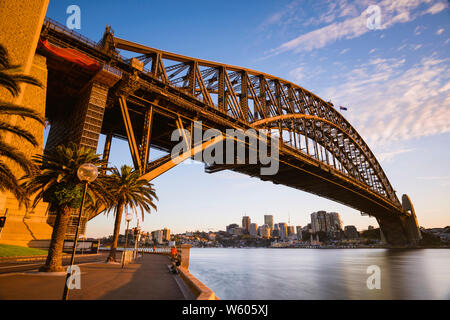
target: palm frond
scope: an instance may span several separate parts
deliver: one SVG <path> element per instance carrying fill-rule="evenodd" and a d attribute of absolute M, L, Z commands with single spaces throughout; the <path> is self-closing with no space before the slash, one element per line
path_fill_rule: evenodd
<path fill-rule="evenodd" d="M 4 87 L 7 90 L 15 97 L 19 94 L 21 89 L 20 86 L 21 83 L 26 83 L 32 85 L 37 86 L 42 88 L 43 86 L 41 82 L 35 78 L 31 76 L 20 73 L 22 71 L 20 67 L 21 66 L 11 65 L 8 54 L 7 50 L 4 46 L 0 46 L 0 86 Z"/>
<path fill-rule="evenodd" d="M 24 188 L 20 186 L 18 181 L 8 166 L 2 162 L 0 162 L 0 190 L 7 190 L 11 192 L 19 201 L 19 205 L 24 204 L 28 207 L 28 199 L 27 194 Z"/>
<path fill-rule="evenodd" d="M 37 112 L 32 109 L 20 106 L 14 104 L 1 101 L 0 102 L 0 114 L 15 115 L 20 116 L 23 118 L 30 118 L 35 120 L 42 124 L 44 124 L 44 120 L 42 116 Z"/>
<path fill-rule="evenodd" d="M 154 201 L 158 199 L 151 183 L 146 180 L 140 179 L 140 175 L 139 171 L 135 170 L 131 167 L 124 165 L 120 169 L 114 168 L 110 168 L 111 174 L 106 177 L 106 178 L 110 192 L 115 199 L 115 204 L 120 203 L 124 205 L 126 210 L 127 210 L 129 206 L 136 215 L 139 210 L 141 213 L 143 221 L 145 212 L 150 212 L 151 208 L 158 210 L 154 202 Z M 107 213 L 111 212 L 113 208 L 117 208 L 117 205 L 112 205 L 107 212 Z"/>
<path fill-rule="evenodd" d="M 49 192 L 59 185 L 78 185 L 82 184 L 77 175 L 77 171 L 80 166 L 85 163 L 91 163 L 99 167 L 104 163 L 96 153 L 90 149 L 80 147 L 71 142 L 68 146 L 61 145 L 45 154 L 33 156 L 32 160 L 35 166 L 39 168 L 38 172 L 25 175 L 22 179 L 22 186 L 31 194 L 36 194 L 35 200 L 32 205 L 35 206 L 40 200 L 44 198 L 46 193 Z M 89 192 L 87 200 L 87 205 L 94 204 L 106 203 L 109 205 L 108 199 L 109 195 L 103 184 L 103 177 L 99 176 L 97 180 L 89 185 Z"/>
<path fill-rule="evenodd" d="M 27 173 L 31 173 L 34 167 L 33 163 L 30 161 L 26 155 L 10 145 L 0 140 L 0 155 L 5 157 L 8 158 L 16 163 Z"/>
<path fill-rule="evenodd" d="M 8 53 L 6 49 L 3 45 L 0 44 L 0 69 L 7 68 L 10 66 L 9 60 Z"/>
<path fill-rule="evenodd" d="M 21 128 L 20 127 L 11 125 L 6 123 L 0 122 L 0 132 L 3 131 L 9 132 L 29 142 L 34 146 L 36 147 L 38 144 L 33 134 L 32 134 L 28 131 Z"/>

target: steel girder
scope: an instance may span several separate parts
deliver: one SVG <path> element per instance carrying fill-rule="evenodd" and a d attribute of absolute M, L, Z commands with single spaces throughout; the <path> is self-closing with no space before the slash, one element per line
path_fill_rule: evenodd
<path fill-rule="evenodd" d="M 380 164 L 368 146 L 356 130 L 331 104 L 305 89 L 289 81 L 254 70 L 185 56 L 155 49 L 114 37 L 115 48 L 142 53 L 141 59 L 151 56 L 156 57 L 152 61 L 152 71 L 155 76 L 168 84 L 181 89 L 208 105 L 221 111 L 252 126 L 268 129 L 278 130 L 278 134 L 283 137 L 288 134 L 293 147 L 304 153 L 302 148 L 306 147 L 308 155 L 310 146 L 314 149 L 313 156 L 328 165 L 332 165 L 394 203 L 397 207 L 401 208 L 401 204 Z M 299 144 L 303 139 L 305 146 Z"/>
<path fill-rule="evenodd" d="M 144 177 L 151 179 L 207 148 L 208 144 L 191 145 L 190 150 L 174 158 L 169 154 L 149 163 L 149 145 L 167 152 L 173 145 L 167 143 L 167 134 L 177 127 L 193 131 L 192 122 L 200 120 L 207 127 L 223 131 L 229 128 L 239 129 L 262 128 L 280 136 L 280 171 L 274 176 L 260 176 L 258 165 L 237 165 L 229 167 L 207 167 L 210 172 L 228 169 L 309 192 L 339 202 L 376 217 L 389 243 L 398 244 L 415 243 L 421 234 L 411 205 L 402 206 L 379 163 L 360 135 L 332 105 L 305 89 L 293 83 L 274 76 L 253 70 L 184 56 L 159 50 L 114 37 L 111 29 L 107 28 L 103 40 L 98 44 L 47 18 L 40 35 L 56 45 L 74 49 L 107 67 L 111 67 L 121 74 L 121 80 L 109 90 L 108 101 L 102 128 L 102 133 L 107 135 L 103 158 L 108 159 L 112 136 L 128 140 L 134 163 Z M 77 68 L 75 75 L 66 86 L 70 96 L 75 96 L 88 79 L 89 73 Z M 74 69 L 66 70 L 67 64 L 52 56 L 47 56 L 49 77 L 58 73 L 66 73 L 71 76 Z M 127 59 L 120 56 L 117 48 L 140 53 L 138 57 Z M 47 93 L 59 91 L 53 87 Z M 136 59 L 142 60 L 142 64 L 136 63 Z M 51 101 L 59 101 L 59 95 Z"/>

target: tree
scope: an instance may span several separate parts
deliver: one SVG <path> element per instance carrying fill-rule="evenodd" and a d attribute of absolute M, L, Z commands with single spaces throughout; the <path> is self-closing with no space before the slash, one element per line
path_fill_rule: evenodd
<path fill-rule="evenodd" d="M 375 229 L 365 230 L 360 233 L 360 237 L 363 238 L 374 240 L 381 240 L 381 237 L 380 228 L 373 228 Z"/>
<path fill-rule="evenodd" d="M 2 119 L 0 122 L 0 155 L 18 165 L 25 173 L 30 174 L 33 169 L 33 163 L 26 155 L 10 144 L 5 142 L 3 134 L 9 133 L 28 142 L 35 147 L 38 143 L 33 135 L 28 131 L 18 126 L 7 123 Z M 9 92 L 13 97 L 17 97 L 20 92 L 20 83 L 27 83 L 36 86 L 42 87 L 41 83 L 32 77 L 19 73 L 20 66 L 11 65 L 7 51 L 1 44 L 0 46 L 0 91 L 2 87 Z M 10 191 L 22 204 L 26 199 L 25 193 L 14 173 L 8 165 L 2 159 L 0 162 L 0 191 Z M 20 116 L 24 118 L 32 119 L 42 124 L 45 122 L 38 113 L 31 109 L 3 101 L 0 101 L 0 114 L 5 115 Z"/>
<path fill-rule="evenodd" d="M 24 176 L 22 185 L 29 194 L 35 194 L 34 200 L 31 206 L 35 207 L 39 201 L 44 200 L 50 203 L 50 211 L 57 213 L 54 224 L 46 263 L 40 271 L 51 272 L 63 271 L 62 262 L 62 251 L 67 227 L 72 211 L 80 207 L 84 184 L 77 176 L 77 169 L 84 163 L 90 163 L 99 167 L 103 166 L 103 162 L 97 154 L 91 149 L 80 147 L 71 142 L 68 146 L 61 145 L 43 155 L 38 155 L 34 156 L 33 160 L 35 164 L 39 169 L 37 172 Z M 109 207 L 111 199 L 108 192 L 105 188 L 105 175 L 99 174 L 98 178 L 93 182 L 89 184 L 88 191 L 86 197 L 85 210 L 90 211 L 99 210 L 102 206 L 105 208 Z M 105 170 L 100 167 L 99 170 Z"/>
<path fill-rule="evenodd" d="M 134 213 L 137 214 L 137 209 L 140 209 L 143 221 L 144 219 L 144 211 L 149 212 L 151 208 L 157 209 L 153 201 L 158 199 L 151 183 L 146 180 L 140 178 L 140 172 L 124 164 L 120 169 L 120 171 L 116 168 L 112 168 L 112 173 L 107 177 L 108 181 L 108 188 L 110 193 L 114 200 L 114 204 L 109 208 L 108 213 L 112 210 L 114 210 L 115 218 L 113 241 L 107 261 L 110 262 L 116 261 L 116 251 L 122 215 L 124 210 L 131 208 Z"/>

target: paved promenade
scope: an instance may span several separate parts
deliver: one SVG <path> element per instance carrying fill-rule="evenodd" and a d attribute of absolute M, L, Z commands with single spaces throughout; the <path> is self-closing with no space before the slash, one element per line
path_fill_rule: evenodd
<path fill-rule="evenodd" d="M 134 263 L 126 265 L 123 270 L 120 264 L 93 263 L 80 265 L 81 273 L 81 290 L 70 290 L 69 300 L 180 300 L 193 298 L 187 290 L 179 276 L 169 273 L 167 267 L 169 261 L 168 256 L 145 254 Z M 65 274 L 57 275 L 48 275 L 44 273 L 30 272 L 0 275 L 0 300 L 14 299 L 27 300 L 60 300 L 64 289 Z"/>

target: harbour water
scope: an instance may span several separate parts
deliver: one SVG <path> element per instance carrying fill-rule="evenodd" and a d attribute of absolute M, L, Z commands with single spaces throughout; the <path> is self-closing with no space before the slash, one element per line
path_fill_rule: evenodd
<path fill-rule="evenodd" d="M 267 300 L 306 299 L 443 299 L 450 300 L 450 249 L 413 249 L 409 250 L 391 249 L 285 249 L 263 248 L 191 248 L 190 272 L 211 289 L 222 299 L 263 299 Z M 367 273 L 368 266 L 379 266 L 381 289 L 368 289 L 367 282 L 372 273 Z"/>

